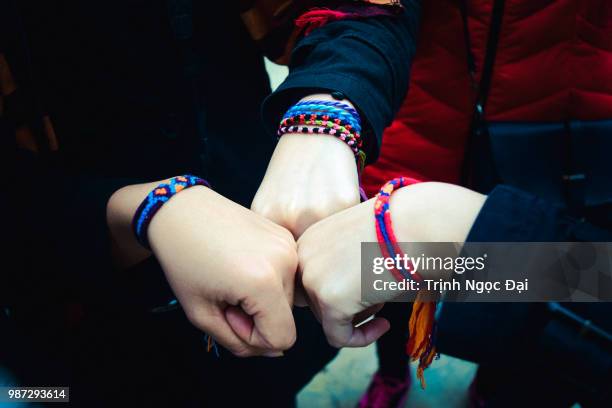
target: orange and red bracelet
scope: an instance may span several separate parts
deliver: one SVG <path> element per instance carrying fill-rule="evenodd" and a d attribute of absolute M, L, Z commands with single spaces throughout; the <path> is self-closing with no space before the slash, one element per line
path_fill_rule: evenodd
<path fill-rule="evenodd" d="M 438 303 L 423 299 L 423 291 L 419 291 L 414 302 L 409 322 L 409 331 L 410 335 L 406 346 L 406 350 L 412 362 L 418 360 L 417 377 L 420 381 L 422 388 L 425 388 L 424 371 L 438 355 L 435 345 L 436 329 L 435 313 Z M 382 255 L 386 258 L 398 255 L 403 258 L 404 254 L 398 244 L 392 225 L 389 205 L 391 194 L 399 188 L 421 182 L 415 179 L 406 177 L 401 177 L 391 180 L 383 185 L 376 197 L 374 209 L 377 239 Z M 412 279 L 418 282 L 424 280 L 410 261 L 407 270 L 399 270 L 394 267 L 390 270 L 396 280 Z"/>

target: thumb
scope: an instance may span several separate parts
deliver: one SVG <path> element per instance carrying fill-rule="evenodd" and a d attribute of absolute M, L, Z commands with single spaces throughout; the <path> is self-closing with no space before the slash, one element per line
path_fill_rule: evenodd
<path fill-rule="evenodd" d="M 390 328 L 390 324 L 385 318 L 376 317 L 356 327 L 354 325 L 352 316 L 344 319 L 335 319 L 330 317 L 329 314 L 324 313 L 322 320 L 323 329 L 330 344 L 335 347 L 363 347 L 372 343 L 382 336 Z"/>
<path fill-rule="evenodd" d="M 246 313 L 243 309 L 237 306 L 229 306 L 225 311 L 225 317 L 228 324 L 236 336 L 246 343 L 252 342 L 254 336 L 253 332 L 255 329 L 255 325 L 252 317 Z M 283 355 L 282 351 L 266 349 L 259 349 L 260 354 L 267 357 L 279 357 Z"/>
<path fill-rule="evenodd" d="M 278 290 L 268 290 L 257 294 L 255 299 L 250 299 L 249 304 L 254 305 L 255 312 L 250 315 L 242 307 L 231 306 L 226 309 L 226 320 L 238 337 L 251 346 L 265 350 L 278 351 L 289 349 L 294 344 L 296 337 L 296 329 L 291 308 L 283 291 L 280 287 Z"/>

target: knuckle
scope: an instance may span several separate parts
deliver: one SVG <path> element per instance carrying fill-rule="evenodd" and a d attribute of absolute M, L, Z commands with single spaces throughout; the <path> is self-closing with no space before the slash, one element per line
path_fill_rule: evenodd
<path fill-rule="evenodd" d="M 334 211 L 339 211 L 359 204 L 360 200 L 359 192 L 355 194 L 345 194 L 338 197 L 336 201 L 334 206 L 336 210 Z"/>
<path fill-rule="evenodd" d="M 317 226 L 310 228 L 304 232 L 297 242 L 297 250 L 298 260 L 301 265 L 306 265 L 310 259 L 312 259 L 318 252 L 319 247 L 316 236 L 313 232 L 313 228 Z"/>
<path fill-rule="evenodd" d="M 323 307 L 329 310 L 335 310 L 343 301 L 343 293 L 337 285 L 329 284 L 323 286 L 319 291 L 319 297 Z"/>
<path fill-rule="evenodd" d="M 328 342 L 332 347 L 336 348 L 340 348 L 344 347 L 345 344 L 332 334 L 327 334 L 326 332 L 326 337 Z"/>
<path fill-rule="evenodd" d="M 258 193 L 253 200 L 251 204 L 251 210 L 259 214 L 263 214 L 269 212 L 270 208 L 266 201 L 262 198 L 260 194 Z"/>
<path fill-rule="evenodd" d="M 294 246 L 293 248 L 285 254 L 288 267 L 288 269 L 294 272 L 297 268 L 299 261 L 299 256 Z"/>
<path fill-rule="evenodd" d="M 313 292 L 319 295 L 319 281 L 318 276 L 309 269 L 303 268 L 302 273 L 301 280 L 302 278 L 302 284 L 309 292 Z"/>
<path fill-rule="evenodd" d="M 281 202 L 276 201 L 272 200 L 258 199 L 256 198 L 251 205 L 251 210 L 256 213 L 268 219 L 272 220 L 276 223 L 282 225 L 282 223 L 286 218 L 286 206 Z"/>
<path fill-rule="evenodd" d="M 274 349 L 282 350 L 286 350 L 292 347 L 296 343 L 297 338 L 295 330 L 291 330 L 293 331 L 288 332 L 281 336 L 271 342 Z"/>
<path fill-rule="evenodd" d="M 255 268 L 249 275 L 249 285 L 252 290 L 256 294 L 266 289 L 275 284 L 278 278 L 274 272 L 271 268 L 263 267 Z"/>
<path fill-rule="evenodd" d="M 287 247 L 291 248 L 294 253 L 297 245 L 295 238 L 291 231 L 288 229 L 279 225 L 276 225 L 279 239 L 287 245 Z"/>
<path fill-rule="evenodd" d="M 305 229 L 320 220 L 324 218 L 328 215 L 328 211 L 324 208 L 320 206 L 316 205 L 312 205 L 304 208 L 295 216 L 295 222 L 298 227 Z"/>
<path fill-rule="evenodd" d="M 228 349 L 234 356 L 242 358 L 251 357 L 255 355 L 255 354 L 252 350 L 245 346 L 235 346 L 231 347 L 228 347 Z"/>

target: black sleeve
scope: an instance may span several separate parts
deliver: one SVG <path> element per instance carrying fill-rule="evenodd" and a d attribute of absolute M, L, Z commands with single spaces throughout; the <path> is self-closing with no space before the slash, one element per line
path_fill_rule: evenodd
<path fill-rule="evenodd" d="M 504 358 L 513 358 L 515 353 L 526 348 L 523 342 L 536 337 L 548 319 L 548 315 L 543 303 L 470 303 L 448 302 L 443 304 L 438 321 L 438 347 L 441 352 L 457 357 L 480 363 L 499 361 Z M 612 232 L 569 216 L 562 208 L 527 192 L 509 186 L 499 185 L 490 193 L 467 238 L 468 242 L 605 242 L 612 241 Z"/>
<path fill-rule="evenodd" d="M 501 185 L 494 189 L 488 197 L 475 222 L 467 238 L 467 242 L 564 242 L 581 241 L 594 242 L 601 241 L 605 242 L 612 240 L 612 232 L 602 229 L 582 220 L 576 219 L 570 216 L 560 207 L 527 192 L 509 186 Z"/>
<path fill-rule="evenodd" d="M 362 113 L 364 148 L 370 163 L 376 159 L 384 128 L 391 123 L 404 98 L 408 88 L 409 72 L 416 45 L 416 38 L 420 17 L 420 5 L 418 0 L 401 1 L 405 9 L 396 17 L 373 17 L 360 20 L 346 20 L 331 22 L 299 40 L 292 53 L 289 75 L 276 91 L 265 100 L 263 107 L 264 122 L 270 132 L 274 132 L 284 112 L 294 103 L 303 97 L 317 91 L 341 91 Z"/>

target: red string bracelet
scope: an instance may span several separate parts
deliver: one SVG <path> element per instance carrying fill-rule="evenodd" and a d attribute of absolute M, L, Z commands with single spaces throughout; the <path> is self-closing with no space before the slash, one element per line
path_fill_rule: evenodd
<path fill-rule="evenodd" d="M 419 292 L 413 306 L 409 324 L 409 330 L 410 336 L 406 346 L 407 353 L 412 361 L 418 360 L 417 377 L 420 381 L 422 388 L 425 388 L 424 370 L 428 367 L 437 355 L 435 347 L 435 335 L 436 331 L 435 318 L 436 302 L 423 301 L 422 291 Z M 389 204 L 391 195 L 396 189 L 421 182 L 415 179 L 406 177 L 400 177 L 389 181 L 382 187 L 376 197 L 374 208 L 375 224 L 378 244 L 384 258 L 394 258 L 398 255 L 403 258 L 404 254 L 398 243 L 393 229 Z M 417 272 L 410 261 L 406 270 L 394 268 L 390 270 L 395 279 L 399 281 L 412 279 L 416 281 L 422 281 L 422 277 Z"/>
<path fill-rule="evenodd" d="M 392 193 L 398 188 L 421 182 L 415 179 L 403 177 L 399 177 L 387 182 L 380 190 L 376 197 L 374 207 L 374 211 L 376 222 L 376 229 L 377 239 L 383 256 L 394 258 L 398 255 L 403 256 L 403 253 L 397 242 L 392 225 L 389 204 Z M 420 282 L 422 279 L 410 261 L 407 270 L 399 270 L 394 267 L 391 271 L 396 280 L 413 279 Z"/>

